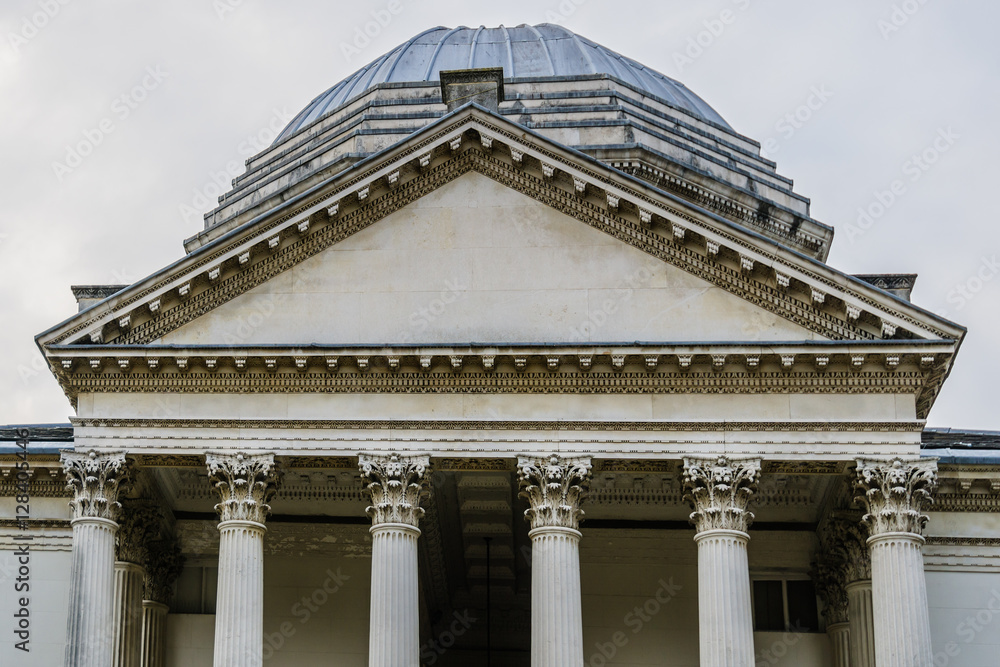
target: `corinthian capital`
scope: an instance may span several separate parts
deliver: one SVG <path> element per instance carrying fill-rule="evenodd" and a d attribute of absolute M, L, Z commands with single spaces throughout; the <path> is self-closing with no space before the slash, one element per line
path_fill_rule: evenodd
<path fill-rule="evenodd" d="M 592 465 L 590 458 L 564 458 L 554 455 L 546 459 L 520 457 L 518 463 L 518 473 L 521 490 L 519 496 L 529 501 L 530 507 L 525 513 L 532 529 L 547 527 L 561 527 L 577 529 L 584 514 L 581 504 L 588 490 Z"/>
<path fill-rule="evenodd" d="M 70 502 L 73 518 L 100 518 L 117 521 L 122 506 L 118 500 L 119 493 L 124 491 L 129 482 L 130 472 L 124 452 L 100 453 L 93 450 L 85 453 L 81 452 L 61 451 L 61 460 L 67 481 L 66 489 L 74 494 Z"/>
<path fill-rule="evenodd" d="M 424 512 L 419 506 L 423 479 L 429 468 L 429 456 L 411 456 L 405 457 L 394 453 L 387 456 L 371 456 L 363 454 L 359 456 L 359 467 L 361 476 L 371 497 L 372 504 L 366 510 L 374 525 L 389 523 L 407 524 L 416 527 Z"/>
<path fill-rule="evenodd" d="M 835 558 L 825 555 L 817 559 L 812 572 L 812 576 L 818 594 L 824 603 L 823 615 L 828 625 L 847 622 L 849 601 L 843 574 L 843 563 Z"/>
<path fill-rule="evenodd" d="M 937 485 L 937 460 L 894 458 L 890 460 L 858 459 L 855 482 L 856 502 L 862 503 L 867 512 L 862 519 L 872 536 L 889 532 L 904 532 L 920 534 L 929 517 L 921 513 L 923 506 L 933 502 L 932 495 Z"/>
<path fill-rule="evenodd" d="M 277 474 L 273 454 L 216 454 L 208 453 L 206 457 L 209 479 L 215 487 L 222 501 L 214 507 L 223 521 L 241 520 L 263 523 L 270 512 L 270 502 L 277 490 Z"/>
<path fill-rule="evenodd" d="M 868 532 L 864 525 L 857 521 L 845 518 L 834 518 L 829 521 L 822 536 L 822 543 L 829 558 L 840 564 L 841 572 L 845 585 L 857 581 L 871 579 L 871 553 L 867 544 Z"/>
<path fill-rule="evenodd" d="M 147 502 L 125 500 L 119 520 L 119 529 L 116 534 L 116 560 L 142 565 L 146 560 L 148 555 L 147 550 L 149 541 L 157 536 L 162 518 L 159 510 L 153 505 Z"/>
<path fill-rule="evenodd" d="M 184 560 L 179 547 L 174 540 L 152 542 L 149 546 L 148 555 L 145 565 L 144 590 L 143 598 L 163 604 L 169 604 L 173 593 L 173 584 L 182 571 Z"/>
<path fill-rule="evenodd" d="M 757 459 L 731 459 L 723 456 L 715 458 L 684 458 L 683 478 L 685 493 L 684 499 L 694 508 L 690 518 L 698 532 L 720 529 L 747 531 L 754 518 L 753 513 L 748 510 L 749 501 L 755 493 L 760 476 L 761 461 Z"/>

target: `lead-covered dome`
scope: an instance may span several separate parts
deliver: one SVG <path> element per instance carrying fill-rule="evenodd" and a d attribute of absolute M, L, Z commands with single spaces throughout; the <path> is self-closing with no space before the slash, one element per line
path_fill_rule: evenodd
<path fill-rule="evenodd" d="M 274 143 L 280 142 L 323 115 L 379 84 L 392 83 L 438 81 L 440 71 L 495 67 L 503 67 L 505 79 L 568 77 L 604 75 L 613 77 L 661 99 L 702 119 L 729 127 L 718 113 L 681 83 L 558 25 L 544 24 L 533 26 L 523 24 L 516 27 L 480 28 L 460 27 L 456 28 L 436 27 L 421 33 L 364 67 L 318 96 L 290 122 Z"/>

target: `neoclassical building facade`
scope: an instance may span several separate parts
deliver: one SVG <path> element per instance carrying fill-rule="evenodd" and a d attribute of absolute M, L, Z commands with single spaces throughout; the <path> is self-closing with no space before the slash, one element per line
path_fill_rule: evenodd
<path fill-rule="evenodd" d="M 808 200 L 744 137 L 684 85 L 556 25 L 426 30 L 315 98 L 233 184 L 177 261 L 130 286 L 74 286 L 81 310 L 36 339 L 75 412 L 69 425 L 17 425 L 0 430 L 2 575 L 11 590 L 30 550 L 29 651 L 0 646 L 3 664 L 80 667 L 503 666 L 898 667 L 995 664 L 1000 604 L 1000 435 L 924 428 L 966 329 L 910 303 L 915 275 L 847 275 L 826 263 L 834 229 L 810 217 Z M 4 590 L 3 617 L 14 618 L 23 604 Z"/>

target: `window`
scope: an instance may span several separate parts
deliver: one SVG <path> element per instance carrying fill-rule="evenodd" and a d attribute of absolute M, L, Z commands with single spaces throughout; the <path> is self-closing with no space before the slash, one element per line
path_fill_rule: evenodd
<path fill-rule="evenodd" d="M 754 629 L 760 632 L 783 632 L 787 631 L 800 632 L 820 632 L 815 588 L 811 580 L 762 579 L 752 581 Z"/>

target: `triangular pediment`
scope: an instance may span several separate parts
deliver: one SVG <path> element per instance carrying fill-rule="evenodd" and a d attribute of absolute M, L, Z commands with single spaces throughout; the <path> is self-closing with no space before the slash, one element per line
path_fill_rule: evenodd
<path fill-rule="evenodd" d="M 563 147 L 483 109 L 470 105 L 417 132 L 410 138 L 213 241 L 174 264 L 38 336 L 42 347 L 73 345 L 141 345 L 198 340 L 219 344 L 272 342 L 297 330 L 300 341 L 385 342 L 413 332 L 414 312 L 433 306 L 452 279 L 470 289 L 422 331 L 428 343 L 474 338 L 524 342 L 572 341 L 574 329 L 601 321 L 588 340 L 879 340 L 885 338 L 959 340 L 965 330 L 653 187 Z M 218 338 L 270 295 L 285 295 L 250 335 Z M 651 285 L 608 314 L 604 298 L 644 271 L 652 271 Z"/>
<path fill-rule="evenodd" d="M 706 280 L 667 263 L 478 172 L 470 171 L 362 230 L 153 342 L 172 345 L 451 344 L 488 341 L 495 344 L 663 341 L 797 341 L 821 338 L 818 334 L 751 303 Z"/>

